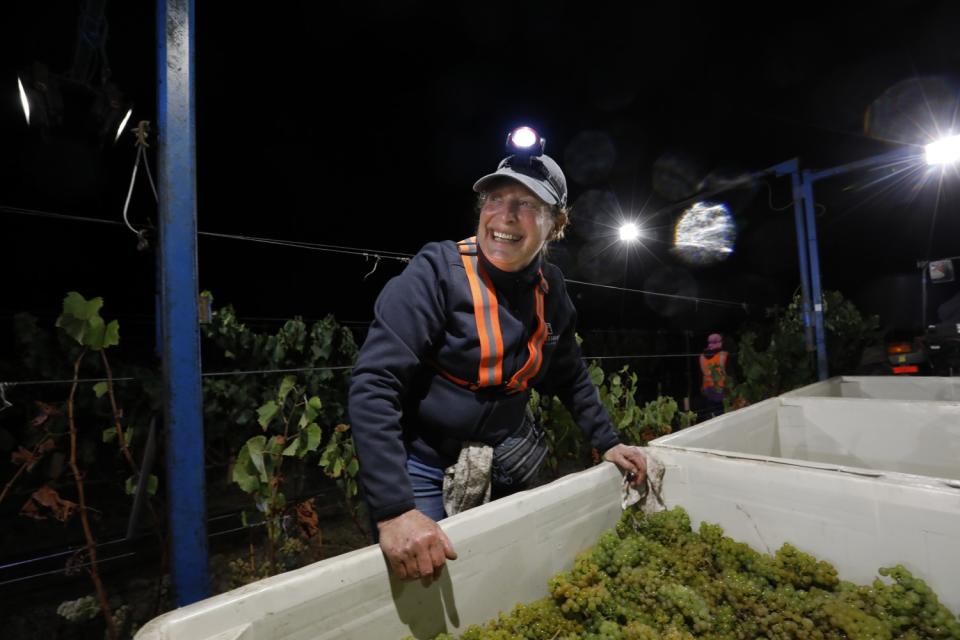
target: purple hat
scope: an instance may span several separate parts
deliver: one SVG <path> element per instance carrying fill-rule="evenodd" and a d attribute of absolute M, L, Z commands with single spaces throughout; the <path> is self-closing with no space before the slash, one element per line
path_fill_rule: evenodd
<path fill-rule="evenodd" d="M 722 346 L 722 335 L 715 333 L 708 335 L 707 349 L 720 349 Z"/>

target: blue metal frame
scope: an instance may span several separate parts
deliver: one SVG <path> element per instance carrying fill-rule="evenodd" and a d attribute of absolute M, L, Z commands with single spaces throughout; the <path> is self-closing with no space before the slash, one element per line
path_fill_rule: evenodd
<path fill-rule="evenodd" d="M 167 441 L 166 451 L 170 533 L 171 569 L 176 606 L 181 606 L 203 599 L 209 595 L 200 356 L 200 338 L 198 320 L 194 74 L 194 36 L 195 14 L 194 0 L 157 0 L 157 55 L 159 146 L 159 222 L 161 326 L 164 391 L 164 413 Z"/>
<path fill-rule="evenodd" d="M 825 380 L 829 375 L 826 352 L 822 294 L 821 287 L 815 213 L 815 203 L 813 193 L 813 182 L 810 171 L 804 170 L 800 177 L 800 188 L 803 195 L 803 202 L 807 248 L 810 267 L 810 294 L 813 305 L 813 314 L 817 360 L 818 380 Z M 803 242 L 803 238 L 798 238 L 798 243 Z"/>
<path fill-rule="evenodd" d="M 792 191 L 795 219 L 796 234 L 801 281 L 802 303 L 801 311 L 804 328 L 805 344 L 808 351 L 814 351 L 814 334 L 809 262 L 807 237 L 803 203 L 804 199 L 799 168 L 799 161 L 796 157 L 765 170 L 762 174 L 772 173 L 779 177 L 790 174 L 792 183 Z"/>
<path fill-rule="evenodd" d="M 922 160 L 923 150 L 912 147 L 906 147 L 835 167 L 817 171 L 804 170 L 800 177 L 800 185 L 803 203 L 810 267 L 811 296 L 814 301 L 814 322 L 819 380 L 825 380 L 829 374 L 826 354 L 823 310 L 815 216 L 815 202 L 813 184 L 819 180 L 844 174 L 852 171 L 900 163 L 913 163 Z"/>
<path fill-rule="evenodd" d="M 808 351 L 816 350 L 817 358 L 818 379 L 823 380 L 828 376 L 819 263 L 812 183 L 809 171 L 800 172 L 798 159 L 794 158 L 753 174 L 756 177 L 772 174 L 779 177 L 790 174 L 791 179 L 802 296 L 802 316 L 804 327 L 805 344 Z"/>
<path fill-rule="evenodd" d="M 815 350 L 814 335 L 809 263 L 806 238 L 807 236 L 803 202 L 804 201 L 800 174 L 796 167 L 791 174 L 791 178 L 797 243 L 801 275 L 802 305 L 801 309 L 804 328 L 805 344 L 807 351 Z"/>
<path fill-rule="evenodd" d="M 908 147 L 828 169 L 817 171 L 799 170 L 799 161 L 795 158 L 778 164 L 756 173 L 751 177 L 773 174 L 777 176 L 791 174 L 803 302 L 802 312 L 807 350 L 816 349 L 818 378 L 823 381 L 829 374 L 825 342 L 825 333 L 816 223 L 813 186 L 816 181 L 860 169 L 876 167 L 883 165 L 917 161 L 922 156 L 922 152 Z"/>

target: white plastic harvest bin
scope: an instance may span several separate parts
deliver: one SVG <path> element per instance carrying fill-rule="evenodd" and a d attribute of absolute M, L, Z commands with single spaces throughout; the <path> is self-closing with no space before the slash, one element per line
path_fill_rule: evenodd
<path fill-rule="evenodd" d="M 425 589 L 419 582 L 401 582 L 391 577 L 379 547 L 373 546 L 266 579 L 162 615 L 145 625 L 136 635 L 137 640 L 276 640 L 391 640 L 410 635 L 423 639 L 444 631 L 463 630 L 470 624 L 484 621 L 515 604 L 547 595 L 546 583 L 550 576 L 570 566 L 577 552 L 592 545 L 603 531 L 615 524 L 620 514 L 618 472 L 609 462 L 589 470 L 563 478 L 551 484 L 485 505 L 444 520 L 443 527 L 454 543 L 460 559 L 448 563 L 441 580 Z"/>
<path fill-rule="evenodd" d="M 787 393 L 780 397 L 835 397 L 854 398 L 960 402 L 960 377 L 879 376 L 839 376 L 803 387 Z"/>
<path fill-rule="evenodd" d="M 788 393 L 651 442 L 650 451 L 666 465 L 663 494 L 669 506 L 683 505 L 696 525 L 703 520 L 720 524 L 730 536 L 770 553 L 786 541 L 835 565 L 843 578 L 862 583 L 873 580 L 879 567 L 901 563 L 928 582 L 952 611 L 960 611 L 960 448 L 960 404 L 947 402 L 849 399 L 841 397 L 802 397 Z M 619 516 L 620 475 L 609 463 L 450 518 L 442 524 L 461 556 L 449 564 L 442 580 L 428 588 L 391 579 L 378 547 L 370 547 L 265 580 L 162 615 L 141 628 L 137 640 L 395 639 L 409 634 L 422 639 L 443 631 L 457 632 L 511 609 L 516 603 L 544 597 L 548 578 L 571 565 L 576 552 L 590 546 Z"/>
<path fill-rule="evenodd" d="M 808 467 L 821 467 L 865 475 L 881 475 L 890 472 L 928 477 L 915 480 L 925 484 L 945 483 L 960 487 L 960 403 L 915 401 L 804 397 L 784 395 L 720 416 L 702 424 L 656 440 L 655 445 L 731 453 L 743 458 L 790 462 Z"/>
<path fill-rule="evenodd" d="M 669 504 L 682 504 L 694 519 L 720 523 L 729 535 L 760 550 L 773 551 L 786 541 L 835 565 L 842 578 L 861 583 L 872 581 L 879 567 L 901 564 L 929 583 L 953 612 L 960 611 L 960 403 L 789 397 L 783 395 L 719 417 L 692 428 L 655 440 L 651 449 L 668 467 L 664 493 Z"/>

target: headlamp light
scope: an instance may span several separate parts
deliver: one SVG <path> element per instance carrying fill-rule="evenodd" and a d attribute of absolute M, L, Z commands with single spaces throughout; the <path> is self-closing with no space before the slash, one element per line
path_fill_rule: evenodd
<path fill-rule="evenodd" d="M 535 130 L 527 126 L 521 126 L 509 132 L 507 137 L 506 148 L 508 153 L 525 161 L 532 157 L 544 154 L 546 140 L 539 135 Z"/>
<path fill-rule="evenodd" d="M 482 192 L 490 180 L 505 177 L 519 182 L 528 188 L 538 197 L 551 206 L 566 207 L 567 201 L 567 191 L 566 180 L 561 169 L 555 160 L 544 154 L 545 140 L 532 127 L 523 126 L 508 132 L 506 145 L 509 155 L 500 162 L 496 171 L 477 180 L 473 187 L 476 192 Z"/>

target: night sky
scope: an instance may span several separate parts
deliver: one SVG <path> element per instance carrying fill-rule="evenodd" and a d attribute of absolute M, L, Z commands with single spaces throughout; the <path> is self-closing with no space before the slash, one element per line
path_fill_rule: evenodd
<path fill-rule="evenodd" d="M 956 120 L 960 69 L 960 5 L 948 1 L 799 4 L 790 17 L 774 17 L 770 3 L 735 9 L 733 3 L 462 2 L 198 2 L 196 68 L 199 230 L 413 254 L 427 241 L 467 237 L 474 229 L 472 182 L 499 162 L 507 130 L 528 123 L 547 137 L 547 149 L 566 169 L 573 205 L 573 227 L 552 254 L 569 279 L 743 302 L 752 310 L 787 302 L 799 281 L 789 179 L 757 182 L 713 197 L 728 203 L 737 225 L 735 252 L 722 264 L 698 268 L 682 263 L 669 250 L 679 200 L 795 156 L 810 170 L 831 167 L 928 140 Z M 68 133 L 47 141 L 26 127 L 16 94 L 16 72 L 36 59 L 63 73 L 72 65 L 80 2 L 4 2 L 0 89 L 0 210 L 3 277 L 0 317 L 24 310 L 55 316 L 67 290 L 106 297 L 105 315 L 148 324 L 153 313 L 153 253 L 136 251 L 136 237 L 123 227 L 14 214 L 9 207 L 120 221 L 135 155 L 132 135 L 101 150 Z M 817 184 L 823 286 L 840 290 L 889 326 L 920 324 L 917 260 L 960 255 L 957 170 L 938 178 L 918 169 L 896 180 L 876 171 L 856 172 Z M 333 312 L 342 320 L 369 322 L 375 295 L 403 264 L 384 259 L 368 278 L 374 259 L 201 236 L 199 243 L 200 286 L 252 317 L 320 316 Z M 737 306 L 662 302 L 634 294 L 570 285 L 583 328 L 734 330 L 747 315 Z M 106 6 L 110 76 L 135 103 L 134 120 L 156 120 L 154 3 L 113 1 Z M 619 218 L 636 219 L 647 232 L 643 247 L 625 250 L 609 237 Z M 151 195 L 142 171 L 131 199 L 130 220 L 138 226 L 156 218 Z M 935 289 L 930 309 L 956 290 Z"/>

